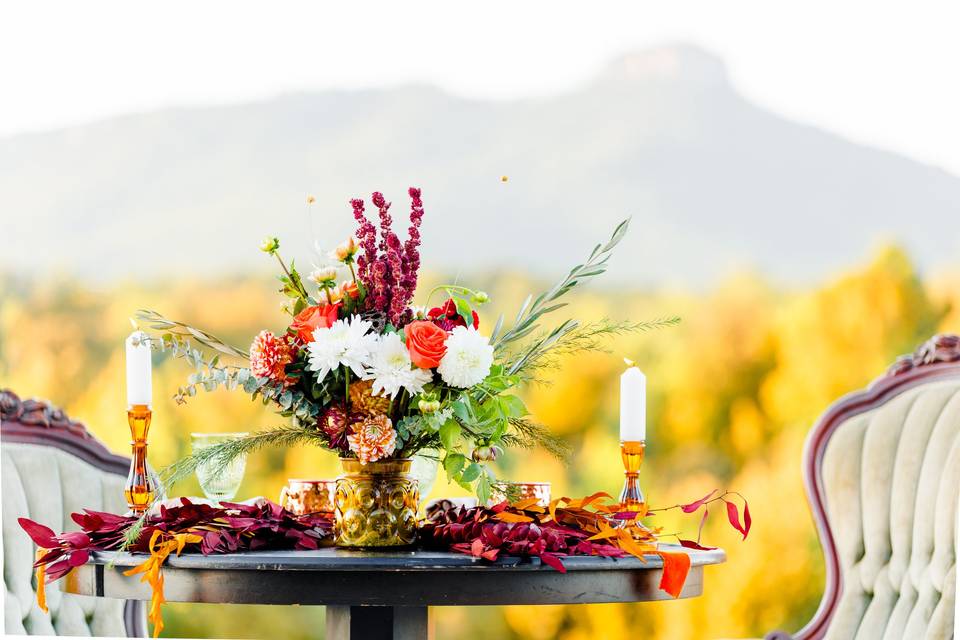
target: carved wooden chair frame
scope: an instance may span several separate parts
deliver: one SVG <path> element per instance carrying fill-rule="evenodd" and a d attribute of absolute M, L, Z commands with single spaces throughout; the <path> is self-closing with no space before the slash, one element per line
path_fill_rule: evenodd
<path fill-rule="evenodd" d="M 818 609 L 811 620 L 799 631 L 792 635 L 779 630 L 766 635 L 767 640 L 819 640 L 825 636 L 839 601 L 843 585 L 838 551 L 826 510 L 826 498 L 822 474 L 823 459 L 828 443 L 838 427 L 852 417 L 879 407 L 898 394 L 922 384 L 960 377 L 960 335 L 942 334 L 933 337 L 917 349 L 914 354 L 900 357 L 883 376 L 873 381 L 866 389 L 846 395 L 831 406 L 819 419 L 808 435 L 803 454 L 803 475 L 805 487 L 823 550 L 826 564 L 826 580 L 824 592 Z"/>
<path fill-rule="evenodd" d="M 22 400 L 10 390 L 3 388 L 0 392 L 0 439 L 4 443 L 23 443 L 54 447 L 81 459 L 99 469 L 125 478 L 129 470 L 130 459 L 113 454 L 80 423 L 71 419 L 60 409 L 45 402 L 31 399 Z M 147 637 L 143 602 L 130 600 L 124 603 L 124 623 L 128 637 Z"/>

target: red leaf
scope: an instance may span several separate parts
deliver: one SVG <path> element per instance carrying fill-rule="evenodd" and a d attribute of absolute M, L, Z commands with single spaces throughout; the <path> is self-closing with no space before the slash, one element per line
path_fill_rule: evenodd
<path fill-rule="evenodd" d="M 727 508 L 728 519 L 732 527 L 743 534 L 743 539 L 746 539 L 747 535 L 747 530 L 740 524 L 739 512 L 736 505 L 732 502 L 725 500 Z"/>
<path fill-rule="evenodd" d="M 38 547 L 50 549 L 60 546 L 52 529 L 26 518 L 18 518 L 18 522 L 23 529 Z"/>
<path fill-rule="evenodd" d="M 716 549 L 715 547 L 711 547 L 703 546 L 698 542 L 693 541 L 689 540 L 681 539 L 679 541 L 683 547 L 688 548 L 707 551 Z"/>
<path fill-rule="evenodd" d="M 68 561 L 71 568 L 83 565 L 88 561 L 89 557 L 89 552 L 85 549 L 81 549 L 70 554 Z"/>
<path fill-rule="evenodd" d="M 103 520 L 98 515 L 90 514 L 72 513 L 70 518 L 85 530 L 95 530 L 100 528 L 103 524 Z"/>
<path fill-rule="evenodd" d="M 87 548 L 91 542 L 90 538 L 86 533 L 73 531 L 75 532 L 64 532 L 60 537 L 72 547 L 78 549 Z"/>
<path fill-rule="evenodd" d="M 561 560 L 555 555 L 548 553 L 543 553 L 538 557 L 546 564 L 561 573 L 566 573 L 566 569 Z"/>
<path fill-rule="evenodd" d="M 57 559 L 63 556 L 66 552 L 64 549 L 58 547 L 47 552 L 37 559 L 33 566 L 35 569 L 41 565 L 48 565 Z"/>
<path fill-rule="evenodd" d="M 481 554 L 481 557 L 489 561 L 496 561 L 498 557 L 499 553 L 499 548 L 493 548 L 492 549 L 485 551 Z"/>
<path fill-rule="evenodd" d="M 744 501 L 744 511 L 743 515 L 744 527 L 744 534 L 743 539 L 745 540 L 751 528 L 752 522 L 751 516 L 749 511 L 749 507 L 745 498 Z"/>
<path fill-rule="evenodd" d="M 659 587 L 673 597 L 678 598 L 684 586 L 691 564 L 690 556 L 685 553 L 673 553 L 658 551 L 657 553 L 663 560 L 663 569 L 661 581 Z"/>
<path fill-rule="evenodd" d="M 698 509 L 712 497 L 717 491 L 717 489 L 715 489 L 702 498 L 696 501 L 687 504 L 681 505 L 681 508 L 684 513 L 690 513 L 694 512 Z"/>
<path fill-rule="evenodd" d="M 471 544 L 471 554 L 476 557 L 480 557 L 482 555 L 484 547 L 484 542 L 478 538 L 473 540 Z"/>
<path fill-rule="evenodd" d="M 69 573 L 72 568 L 67 558 L 64 558 L 46 568 L 47 584 L 60 578 Z"/>

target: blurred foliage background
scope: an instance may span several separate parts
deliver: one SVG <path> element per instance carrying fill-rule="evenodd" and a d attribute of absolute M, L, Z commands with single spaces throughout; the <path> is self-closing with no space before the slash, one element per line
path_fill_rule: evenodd
<path fill-rule="evenodd" d="M 610 345 L 611 353 L 577 357 L 575 366 L 560 366 L 549 384 L 528 389 L 525 399 L 537 418 L 575 445 L 567 466 L 540 452 L 511 451 L 497 464 L 500 477 L 516 480 L 549 480 L 555 495 L 579 496 L 601 489 L 615 494 L 622 485 L 617 438 L 618 380 L 625 355 L 638 362 L 649 378 L 648 450 L 642 481 L 652 506 L 666 506 L 700 497 L 712 488 L 734 488 L 748 497 L 755 525 L 749 539 L 742 543 L 717 511 L 703 534 L 706 542 L 727 548 L 729 562 L 707 570 L 705 596 L 694 600 L 651 604 L 435 609 L 436 638 L 488 637 L 575 640 L 643 633 L 652 638 L 756 637 L 774 628 L 798 629 L 816 609 L 822 586 L 822 558 L 802 487 L 799 463 L 804 437 L 815 418 L 837 397 L 864 386 L 895 360 L 937 331 L 960 331 L 960 278 L 955 274 L 921 278 L 905 251 L 888 245 L 831 280 L 799 290 L 779 287 L 750 272 L 730 276 L 710 291 L 641 291 L 622 286 L 579 290 L 564 313 L 583 319 L 649 319 L 678 313 L 682 325 L 655 333 L 626 337 Z M 262 327 L 280 331 L 285 323 L 271 275 L 265 273 L 213 279 L 111 285 L 95 289 L 66 277 L 34 280 L 0 276 L 0 384 L 24 396 L 46 397 L 86 424 L 115 451 L 127 454 L 129 435 L 125 420 L 123 344 L 134 309 L 152 308 L 245 347 Z M 150 436 L 150 460 L 158 468 L 188 452 L 190 432 L 253 430 L 281 419 L 240 392 L 202 395 L 179 407 L 170 398 L 189 372 L 183 362 L 158 357 L 154 380 L 155 417 Z M 165 637 L 317 638 L 323 634 L 323 608 L 167 604 Z M 287 477 L 334 477 L 338 472 L 336 458 L 318 449 L 269 450 L 250 457 L 240 497 L 263 495 L 275 500 Z M 490 330 L 497 313 L 515 311 L 527 293 L 549 285 L 507 271 L 460 280 L 492 294 L 480 324 Z M 696 520 L 664 517 L 666 530 L 696 531 Z M 465 494 L 440 477 L 430 497 Z M 194 481 L 175 488 L 178 494 L 199 495 Z M 422 292 L 442 277 L 433 273 L 421 285 Z"/>

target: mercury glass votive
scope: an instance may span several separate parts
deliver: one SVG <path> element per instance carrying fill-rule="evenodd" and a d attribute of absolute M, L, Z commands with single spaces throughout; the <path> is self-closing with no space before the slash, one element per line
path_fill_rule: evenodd
<path fill-rule="evenodd" d="M 335 509 L 336 479 L 289 479 L 286 486 L 282 488 L 279 498 L 280 505 L 289 511 L 297 515 L 316 514 L 333 514 Z"/>

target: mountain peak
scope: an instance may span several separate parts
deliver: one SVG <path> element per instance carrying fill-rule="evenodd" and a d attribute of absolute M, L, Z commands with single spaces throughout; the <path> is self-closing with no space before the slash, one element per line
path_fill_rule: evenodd
<path fill-rule="evenodd" d="M 623 83 L 634 84 L 651 82 L 690 85 L 702 87 L 724 85 L 728 85 L 728 75 L 726 67 L 720 58 L 696 46 L 678 44 L 662 46 L 628 53 L 613 60 L 600 75 L 600 79 L 604 84 L 615 83 Z"/>

